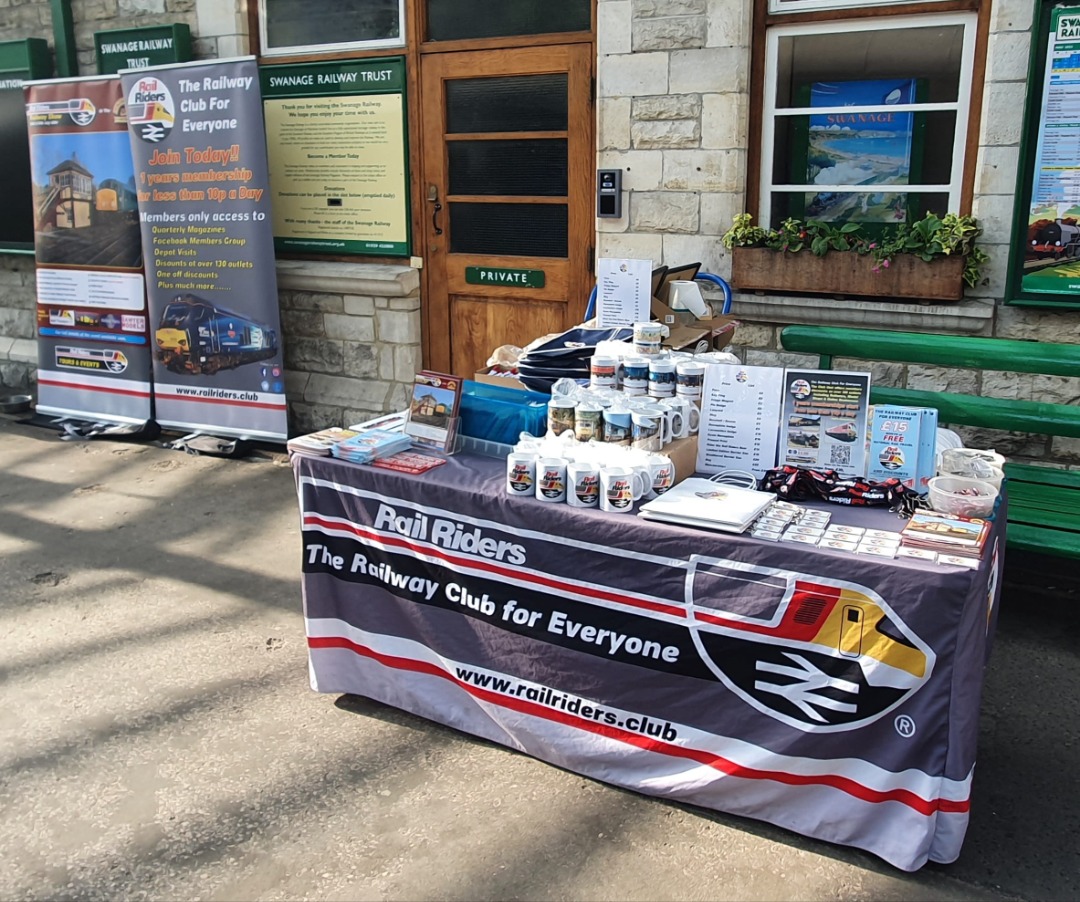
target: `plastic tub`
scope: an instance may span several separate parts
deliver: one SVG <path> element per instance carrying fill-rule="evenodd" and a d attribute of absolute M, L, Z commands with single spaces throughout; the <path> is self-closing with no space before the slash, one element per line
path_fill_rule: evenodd
<path fill-rule="evenodd" d="M 999 494 L 997 489 L 988 482 L 959 476 L 937 476 L 930 479 L 928 484 L 930 503 L 933 510 L 956 516 L 984 518 L 992 514 Z"/>

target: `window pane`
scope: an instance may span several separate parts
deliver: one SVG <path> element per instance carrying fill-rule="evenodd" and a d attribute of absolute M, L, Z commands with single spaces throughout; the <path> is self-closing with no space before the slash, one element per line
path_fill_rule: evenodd
<path fill-rule="evenodd" d="M 449 194 L 489 195 L 567 196 L 567 139 L 534 140 L 476 141 L 449 141 Z"/>
<path fill-rule="evenodd" d="M 381 40 L 401 40 L 400 23 L 400 0 L 299 0 L 264 0 L 268 49 Z"/>
<path fill-rule="evenodd" d="M 527 35 L 579 31 L 588 31 L 591 27 L 589 0 L 505 0 L 499 3 L 488 0 L 429 0 L 427 7 L 428 39 L 433 41 Z"/>
<path fill-rule="evenodd" d="M 778 41 L 776 108 L 824 104 L 816 97 L 810 102 L 811 85 L 820 83 L 915 79 L 918 83 L 916 102 L 957 102 L 964 34 L 962 24 L 932 26 L 891 29 L 863 30 L 853 27 L 842 32 L 799 34 L 780 37 Z M 884 93 L 877 102 L 884 103 Z"/>
<path fill-rule="evenodd" d="M 534 256 L 564 258 L 568 256 L 567 224 L 567 206 L 563 204 L 505 204 L 483 203 L 449 203 L 451 252 L 499 255 Z"/>
<path fill-rule="evenodd" d="M 530 131 L 566 131 L 568 122 L 568 81 L 565 73 L 452 80 L 446 83 L 447 134 Z"/>

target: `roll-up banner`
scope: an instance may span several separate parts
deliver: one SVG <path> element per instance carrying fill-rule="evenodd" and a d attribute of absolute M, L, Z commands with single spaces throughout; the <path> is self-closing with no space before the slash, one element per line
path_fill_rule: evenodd
<path fill-rule="evenodd" d="M 156 420 L 163 426 L 210 434 L 279 441 L 287 438 L 286 403 L 263 116 L 258 74 L 254 57 L 173 65 L 120 73 L 128 110 L 131 152 L 134 162 L 154 354 Z"/>
<path fill-rule="evenodd" d="M 141 245 L 124 101 L 118 77 L 31 81 L 24 86 L 30 147 L 37 291 L 38 373 L 38 412 L 95 421 L 138 424 L 151 418 L 150 356 Z"/>

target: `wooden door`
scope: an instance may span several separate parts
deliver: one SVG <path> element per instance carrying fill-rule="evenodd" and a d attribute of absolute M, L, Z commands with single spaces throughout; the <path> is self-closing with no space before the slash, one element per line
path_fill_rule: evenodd
<path fill-rule="evenodd" d="M 505 344 L 523 346 L 539 336 L 568 328 L 582 320 L 592 282 L 594 133 L 591 81 L 591 43 L 428 54 L 421 57 L 424 226 L 425 323 L 428 367 L 467 378 L 482 368 L 494 349 Z"/>

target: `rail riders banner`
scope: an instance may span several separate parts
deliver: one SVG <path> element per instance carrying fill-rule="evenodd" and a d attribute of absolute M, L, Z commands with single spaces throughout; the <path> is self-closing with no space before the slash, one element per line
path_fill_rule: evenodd
<path fill-rule="evenodd" d="M 30 147 L 37 291 L 36 325 L 38 337 L 38 411 L 98 421 L 137 424 L 151 419 L 150 354 L 135 185 L 120 79 L 111 77 L 28 82 L 24 88 Z"/>
<path fill-rule="evenodd" d="M 183 64 L 122 72 L 144 253 L 154 370 L 156 418 L 159 424 L 213 434 L 281 441 L 287 437 L 283 360 L 268 186 L 268 172 L 259 81 L 254 58 Z"/>

